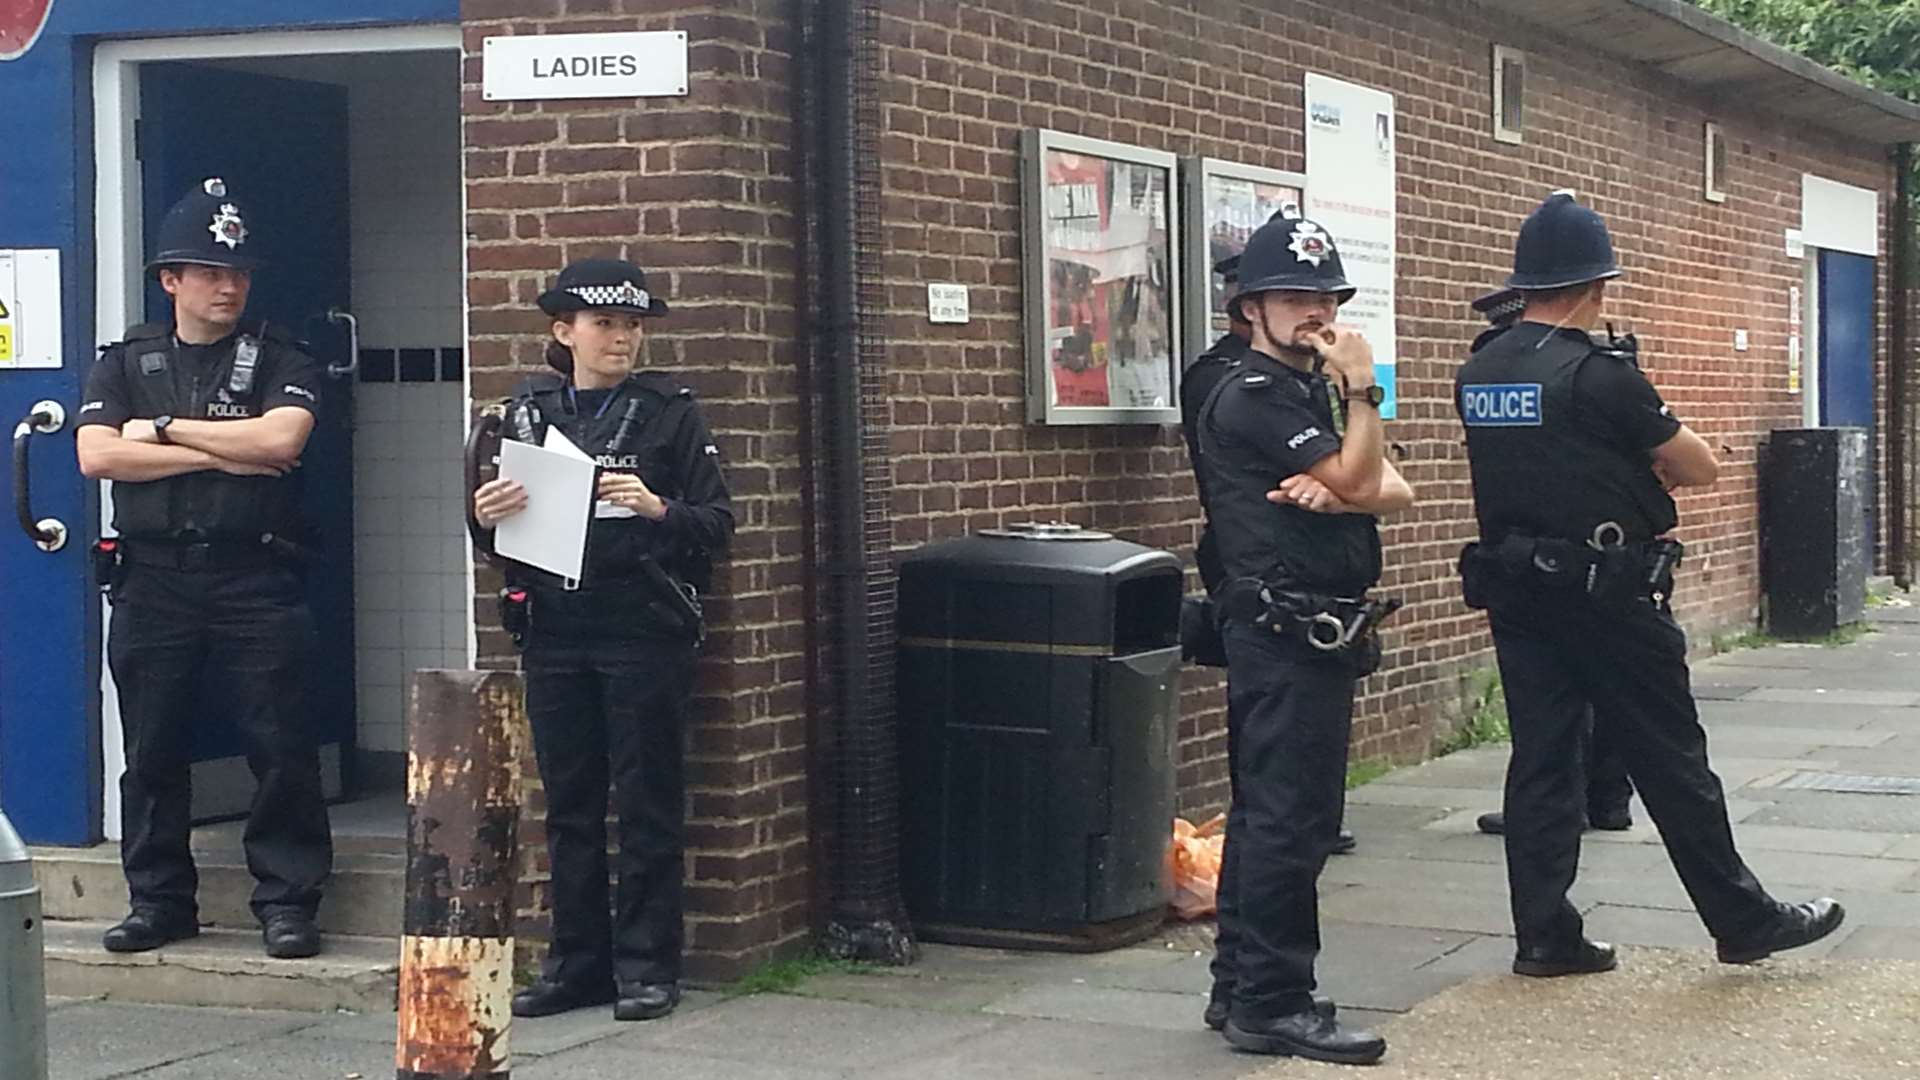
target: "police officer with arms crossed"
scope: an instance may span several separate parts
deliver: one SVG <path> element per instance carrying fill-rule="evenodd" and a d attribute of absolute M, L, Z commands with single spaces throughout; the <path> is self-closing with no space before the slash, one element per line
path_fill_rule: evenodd
<path fill-rule="evenodd" d="M 1592 339 L 1608 280 L 1620 274 L 1605 223 L 1566 192 L 1557 192 L 1532 213 L 1520 230 L 1510 286 L 1526 293 L 1520 321 L 1485 332 L 1456 378 L 1456 404 L 1465 427 L 1480 537 L 1461 557 L 1468 606 L 1487 609 L 1511 718 L 1513 745 L 1504 798 L 1506 855 L 1517 946 L 1515 973 L 1544 977 L 1612 970 L 1617 961 L 1612 946 L 1585 939 L 1581 916 L 1566 898 L 1576 872 L 1584 805 L 1579 746 L 1590 703 L 1596 723 L 1608 728 L 1723 963 L 1747 963 L 1824 938 L 1841 924 L 1844 910 L 1829 898 L 1789 907 L 1767 894 L 1735 850 L 1721 783 L 1711 770 L 1689 683 L 1685 638 L 1667 604 L 1681 547 L 1663 537 L 1678 525 L 1672 488 L 1713 484 L 1718 466 L 1708 445 L 1676 419 L 1638 368 L 1630 337 L 1603 346 Z"/>
<path fill-rule="evenodd" d="M 684 819 L 683 743 L 699 636 L 697 593 L 710 585 L 711 558 L 730 538 L 735 522 L 713 439 L 689 391 L 664 374 L 633 372 L 644 318 L 666 315 L 667 302 L 648 291 L 644 272 L 624 260 L 590 259 L 568 266 L 538 304 L 552 320 L 546 359 L 560 374 L 529 379 L 507 404 L 506 434 L 538 444 L 555 428 L 602 466 L 582 581 L 568 582 L 531 567 L 509 562 L 502 620 L 523 646 L 529 718 L 548 807 L 546 823 L 553 880 L 552 943 L 539 980 L 512 1000 L 514 1015 L 533 1018 L 612 1001 L 617 1020 L 665 1017 L 680 1001 Z M 496 478 L 474 492 L 475 523 L 488 530 L 529 505 L 524 487 Z M 609 920 L 606 818 L 611 780 L 619 826 L 613 913 Z"/>
<path fill-rule="evenodd" d="M 131 896 L 131 913 L 103 936 L 109 952 L 143 951 L 197 934 L 197 876 L 190 850 L 190 750 L 203 687 L 219 693 L 243 739 L 257 786 L 243 840 L 256 883 L 251 902 L 269 957 L 306 957 L 321 949 L 314 918 L 331 864 L 331 840 L 314 735 L 301 693 L 313 631 L 286 536 L 296 528 L 296 467 L 315 423 L 320 372 L 278 328 L 242 321 L 256 260 L 249 218 L 221 180 L 210 179 L 174 206 L 160 226 L 158 252 L 147 265 L 173 302 L 172 324 L 142 324 L 105 350 L 90 374 L 75 441 L 83 475 L 113 480 L 115 540 L 102 541 L 95 558 L 113 604 L 107 656 L 118 689 L 127 767 L 121 779 L 123 864 Z"/>
<path fill-rule="evenodd" d="M 1234 800 L 1226 845 L 1237 865 L 1238 932 L 1217 943 L 1213 1000 L 1229 1002 L 1223 1033 L 1237 1049 L 1344 1063 L 1372 1063 L 1386 1051 L 1381 1037 L 1343 1027 L 1315 997 L 1314 961 L 1319 949 L 1317 879 L 1339 828 L 1355 684 L 1379 659 L 1375 628 L 1392 606 L 1364 598 L 1380 575 L 1381 551 L 1375 515 L 1408 508 L 1414 495 L 1386 458 L 1371 348 L 1357 330 L 1334 323 L 1337 307 L 1353 296 L 1330 235 L 1312 221 L 1287 217 L 1264 225 L 1249 238 L 1230 303 L 1251 327 L 1247 357 L 1215 386 L 1198 419 L 1199 476 L 1223 571 L 1218 597 L 1228 662 Z M 1338 384 L 1346 417 L 1345 436 L 1337 434 L 1331 385 Z M 1316 372 L 1330 367 L 1333 383 Z"/>

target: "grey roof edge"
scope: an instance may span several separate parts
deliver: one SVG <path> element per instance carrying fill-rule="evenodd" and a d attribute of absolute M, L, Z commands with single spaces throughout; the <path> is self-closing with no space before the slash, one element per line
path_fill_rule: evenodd
<path fill-rule="evenodd" d="M 1885 144 L 1903 141 L 1920 142 L 1920 106 L 1881 90 L 1874 89 L 1745 30 L 1685 0 L 1592 0 L 1593 4 L 1619 5 L 1634 8 L 1677 24 L 1724 47 L 1741 52 L 1784 73 L 1877 111 L 1893 124 L 1875 124 L 1878 135 L 1850 125 L 1835 125 L 1840 130 Z M 1902 129 L 1903 139 L 1890 138 L 1886 132 L 1890 126 Z"/>

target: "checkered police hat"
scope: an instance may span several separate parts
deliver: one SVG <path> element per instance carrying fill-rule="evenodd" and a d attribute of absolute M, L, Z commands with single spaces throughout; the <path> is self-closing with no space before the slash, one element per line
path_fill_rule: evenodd
<path fill-rule="evenodd" d="M 648 292 L 644 271 L 624 260 L 599 258 L 582 260 L 562 269 L 555 286 L 539 296 L 538 305 L 544 313 L 556 317 L 587 309 L 606 309 L 630 312 L 645 316 L 664 316 L 669 310 L 664 299 Z"/>

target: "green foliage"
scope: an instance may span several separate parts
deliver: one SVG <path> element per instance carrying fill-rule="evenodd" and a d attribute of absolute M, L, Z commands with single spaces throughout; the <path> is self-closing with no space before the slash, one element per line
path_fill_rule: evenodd
<path fill-rule="evenodd" d="M 830 974 L 860 973 L 871 965 L 834 958 L 816 950 L 809 951 L 790 959 L 769 962 L 724 988 L 723 993 L 728 998 L 769 993 L 792 993 L 813 977 Z"/>
<path fill-rule="evenodd" d="M 1503 744 L 1511 741 L 1511 732 L 1502 683 L 1497 668 L 1489 668 L 1476 673 L 1472 678 L 1469 696 L 1469 714 L 1466 720 L 1436 746 L 1435 756 L 1441 756 L 1483 745 Z"/>
<path fill-rule="evenodd" d="M 1920 101 L 1920 0 L 1695 0 L 1698 6 L 1746 30 L 1860 82 L 1910 100 Z"/>
<path fill-rule="evenodd" d="M 1757 628 L 1743 631 L 1717 634 L 1711 639 L 1712 651 L 1717 654 L 1741 650 L 1765 647 L 1779 643 L 1779 639 Z"/>
<path fill-rule="evenodd" d="M 1393 770 L 1392 764 L 1385 759 L 1377 758 L 1370 758 L 1356 761 L 1350 761 L 1347 768 L 1345 786 L 1347 790 L 1352 790 L 1378 779 Z"/>

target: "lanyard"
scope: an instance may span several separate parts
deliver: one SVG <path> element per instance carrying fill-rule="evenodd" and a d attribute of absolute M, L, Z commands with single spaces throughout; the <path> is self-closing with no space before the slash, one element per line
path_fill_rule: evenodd
<path fill-rule="evenodd" d="M 620 387 L 614 387 L 595 412 L 594 417 L 596 421 L 602 418 L 615 399 L 619 396 Z M 577 387 L 569 380 L 567 387 L 570 411 L 578 416 L 577 393 Z"/>

